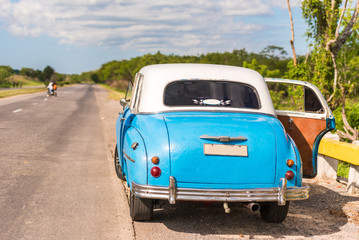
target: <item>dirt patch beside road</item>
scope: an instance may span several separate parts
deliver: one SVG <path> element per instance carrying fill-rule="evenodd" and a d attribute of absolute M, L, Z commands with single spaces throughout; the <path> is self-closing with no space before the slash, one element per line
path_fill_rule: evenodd
<path fill-rule="evenodd" d="M 342 239 L 359 239 L 359 195 L 351 195 L 347 194 L 345 185 L 332 181 L 314 179 L 314 180 L 304 180 L 304 184 L 311 186 L 310 197 L 307 201 L 292 201 L 286 221 L 281 224 L 273 224 L 262 222 L 259 213 L 252 213 L 241 204 L 231 204 L 231 214 L 225 214 L 221 204 L 210 204 L 181 202 L 173 206 L 167 203 L 160 209 L 155 209 L 153 220 L 149 222 L 134 222 L 134 238 L 139 239 L 282 239 L 323 239 L 327 240 Z M 122 108 L 118 101 L 108 100 L 104 91 L 97 91 L 96 94 L 104 128 L 106 143 L 109 152 L 113 154 L 116 140 L 115 129 L 115 122 Z M 123 193 L 121 201 L 122 211 L 119 215 L 119 224 L 132 227 L 132 222 L 129 216 L 129 211 L 126 199 L 125 191 L 120 180 L 118 180 L 119 188 Z M 113 164 L 111 159 L 108 164 Z"/>
<path fill-rule="evenodd" d="M 98 107 L 99 107 L 100 118 L 102 122 L 103 129 L 105 141 L 107 152 L 108 163 L 111 169 L 112 179 L 112 183 L 116 191 L 116 196 L 117 206 L 113 210 L 118 209 L 118 213 L 114 213 L 118 218 L 118 224 L 121 225 L 121 232 L 119 232 L 119 239 L 129 240 L 131 239 L 135 239 L 135 233 L 129 211 L 128 203 L 126 197 L 126 193 L 125 188 L 122 181 L 118 179 L 114 169 L 114 161 L 113 159 L 116 142 L 116 135 L 115 130 L 116 124 L 116 120 L 119 114 L 122 110 L 122 108 L 118 101 L 108 99 L 108 91 L 98 86 L 95 86 L 95 93 Z"/>

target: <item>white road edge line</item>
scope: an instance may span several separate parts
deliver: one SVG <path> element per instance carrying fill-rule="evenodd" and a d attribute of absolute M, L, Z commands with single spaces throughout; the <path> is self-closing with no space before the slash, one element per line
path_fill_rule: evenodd
<path fill-rule="evenodd" d="M 16 109 L 18 110 L 14 110 L 13 113 L 16 113 L 22 111 L 22 109 Z"/>

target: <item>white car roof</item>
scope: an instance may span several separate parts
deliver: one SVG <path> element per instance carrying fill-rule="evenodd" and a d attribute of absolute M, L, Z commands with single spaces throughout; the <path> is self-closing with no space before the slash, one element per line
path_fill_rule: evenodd
<path fill-rule="evenodd" d="M 249 112 L 264 113 L 276 116 L 267 85 L 262 76 L 257 72 L 253 70 L 240 67 L 229 66 L 209 64 L 159 64 L 157 65 L 150 65 L 142 68 L 139 73 L 141 74 L 143 78 L 138 105 L 138 113 L 154 113 L 172 111 L 227 111 L 236 112 L 240 111 Z M 169 83 L 180 80 L 203 80 L 230 81 L 244 83 L 250 85 L 255 88 L 258 94 L 260 105 L 260 109 L 236 108 L 225 108 L 216 106 L 203 108 L 199 106 L 168 106 L 164 105 L 164 90 Z"/>

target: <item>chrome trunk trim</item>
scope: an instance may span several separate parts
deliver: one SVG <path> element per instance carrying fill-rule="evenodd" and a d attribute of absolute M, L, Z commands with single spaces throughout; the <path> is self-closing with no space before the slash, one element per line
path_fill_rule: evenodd
<path fill-rule="evenodd" d="M 142 185 L 132 182 L 132 192 L 137 196 L 143 198 L 160 199 L 169 200 L 170 204 L 174 204 L 177 200 L 196 201 L 207 201 L 230 202 L 278 202 L 279 205 L 285 205 L 286 201 L 300 200 L 309 199 L 309 186 L 297 187 L 287 187 L 287 181 L 283 178 L 279 180 L 281 184 L 279 187 L 267 188 L 241 189 L 204 189 L 182 188 L 177 188 L 175 178 L 171 176 L 170 179 L 170 186 L 166 187 L 146 185 Z"/>
<path fill-rule="evenodd" d="M 240 141 L 246 141 L 247 139 L 246 137 L 240 136 L 236 137 L 222 136 L 215 136 L 201 135 L 200 137 L 201 139 L 217 141 L 222 142 Z"/>

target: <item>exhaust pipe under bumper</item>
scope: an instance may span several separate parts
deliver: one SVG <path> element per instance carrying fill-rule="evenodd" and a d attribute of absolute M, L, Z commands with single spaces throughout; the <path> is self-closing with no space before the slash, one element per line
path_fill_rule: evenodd
<path fill-rule="evenodd" d="M 256 212 L 260 210 L 260 205 L 257 203 L 248 203 L 250 204 L 245 204 L 246 207 L 250 209 L 251 212 Z"/>

